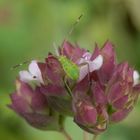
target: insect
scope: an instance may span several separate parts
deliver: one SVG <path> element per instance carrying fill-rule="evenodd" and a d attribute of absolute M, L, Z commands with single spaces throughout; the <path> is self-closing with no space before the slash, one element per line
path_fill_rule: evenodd
<path fill-rule="evenodd" d="M 65 56 L 59 56 L 59 59 L 58 57 L 60 64 L 61 62 L 61 64 L 63 68 L 63 69 L 69 78 L 73 80 L 78 80 L 79 76 L 79 68 L 75 63 L 70 60 Z"/>
<path fill-rule="evenodd" d="M 64 76 L 64 81 L 67 88 L 70 94 L 71 92 L 71 91 L 68 84 L 67 83 L 67 78 L 71 79 L 75 81 L 78 81 L 80 72 L 79 67 L 79 66 L 75 64 L 72 60 L 68 59 L 65 55 L 62 54 L 60 55 L 57 50 L 55 46 L 55 50 L 57 51 L 56 54 L 57 54 L 56 58 L 58 58 L 58 60 L 60 63 L 62 67 L 66 74 L 65 78 Z M 72 33 L 74 29 L 79 22 L 80 20 L 83 16 L 83 14 L 81 14 L 74 23 L 70 29 L 70 30 L 64 40 L 65 42 L 67 39 Z M 31 61 L 26 61 L 20 64 L 18 64 L 12 67 L 12 69 L 14 69 L 18 67 L 24 65 L 22 64 L 26 64 Z M 33 74 L 33 78 L 35 77 Z"/>
<path fill-rule="evenodd" d="M 73 80 L 77 81 L 78 80 L 80 71 L 79 72 L 79 67 L 73 62 L 65 56 L 62 54 L 60 56 L 57 50 L 56 46 L 54 43 L 54 48 L 55 48 L 58 59 L 61 64 L 63 68 L 63 69 L 68 77 Z M 74 29 L 79 22 L 80 20 L 83 16 L 83 14 L 81 14 L 77 19 L 76 21 L 72 26 L 70 30 L 67 35 L 67 37 L 63 40 L 66 41 L 68 37 L 68 35 L 69 37 L 72 33 Z"/>
<path fill-rule="evenodd" d="M 55 46 L 54 45 L 56 52 L 56 56 L 52 55 L 57 58 L 57 59 L 60 63 L 65 73 L 65 76 L 63 78 L 65 79 L 63 79 L 66 89 L 67 87 L 68 93 L 72 96 L 73 96 L 72 93 L 69 83 L 69 79 L 74 80 L 72 81 L 77 82 L 79 81 L 79 77 L 81 77 L 81 66 L 85 66 L 85 64 L 87 68 L 88 67 L 87 69 L 86 67 L 86 71 L 84 70 L 85 72 L 83 73 L 87 74 L 83 76 L 85 77 L 88 73 L 88 77 L 90 72 L 89 63 L 85 62 L 80 65 L 75 64 L 72 60 L 72 58 L 70 59 L 66 58 L 68 57 L 63 54 L 64 53 L 63 49 L 65 48 L 62 48 L 62 53 L 59 53 Z M 81 14 L 76 21 L 72 26 L 70 30 L 64 40 L 65 41 L 67 40 L 67 36 L 68 38 L 72 33 L 74 29 L 74 27 L 78 24 L 80 20 L 83 16 L 83 14 Z M 22 63 L 14 66 L 13 67 L 12 69 L 14 69 L 20 66 L 29 62 L 31 61 L 26 61 Z M 37 76 L 31 73 L 33 77 L 31 78 L 35 79 L 39 78 L 37 77 L 38 75 Z"/>

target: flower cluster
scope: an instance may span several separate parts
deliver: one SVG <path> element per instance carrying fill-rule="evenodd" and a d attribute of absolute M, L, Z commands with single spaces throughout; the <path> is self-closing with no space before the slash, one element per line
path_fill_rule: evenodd
<path fill-rule="evenodd" d="M 30 124 L 34 127 L 45 130 L 55 130 L 60 131 L 63 127 L 63 122 L 65 117 L 70 116 L 74 118 L 74 122 L 79 126 L 86 131 L 97 135 L 105 131 L 110 123 L 116 123 L 122 121 L 132 110 L 138 98 L 140 91 L 139 76 L 138 72 L 129 66 L 127 62 L 117 64 L 116 59 L 114 48 L 112 44 L 108 40 L 101 49 L 97 45 L 92 53 L 75 45 L 75 46 L 65 41 L 62 45 L 62 47 L 58 49 L 58 56 L 54 54 L 49 53 L 47 57 L 44 62 L 32 61 L 29 66 L 29 71 L 20 71 L 18 79 L 16 81 L 16 90 L 11 96 L 12 104 L 8 106 L 22 117 Z M 78 73 L 78 78 L 74 79 L 75 73 Z M 63 62 L 61 61 L 63 57 Z"/>

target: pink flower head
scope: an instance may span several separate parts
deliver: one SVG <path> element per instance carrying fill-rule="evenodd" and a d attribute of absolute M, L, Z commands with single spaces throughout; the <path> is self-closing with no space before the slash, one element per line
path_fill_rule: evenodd
<path fill-rule="evenodd" d="M 106 129 L 109 124 L 110 123 L 114 122 L 119 122 L 121 121 L 128 116 L 128 115 L 132 110 L 138 98 L 139 93 L 140 91 L 139 76 L 138 72 L 134 70 L 125 62 L 126 63 L 117 64 L 116 61 L 114 48 L 110 42 L 106 42 L 104 46 L 100 49 L 96 47 L 92 55 L 92 57 L 90 53 L 86 53 L 84 61 L 86 61 L 90 59 L 92 61 L 96 60 L 100 54 L 103 58 L 103 63 L 101 67 L 95 71 L 92 72 L 83 79 L 78 83 L 77 84 L 73 92 L 74 92 L 73 108 L 74 114 L 74 119 L 77 124 L 83 129 L 91 133 L 98 134 L 106 130 Z"/>
<path fill-rule="evenodd" d="M 39 87 L 37 87 L 34 89 L 31 88 L 28 84 L 23 82 L 19 80 L 17 80 L 16 83 L 16 92 L 15 92 L 12 94 L 11 95 L 12 104 L 8 106 L 12 109 L 22 117 L 31 125 L 36 128 L 44 130 L 58 130 L 60 129 L 59 122 L 59 116 L 60 115 L 53 113 L 55 115 L 50 115 L 52 111 L 48 105 L 48 102 L 44 95 L 41 93 Z"/>
<path fill-rule="evenodd" d="M 91 133 L 96 134 L 100 134 L 106 130 L 110 123 L 116 123 L 121 121 L 128 116 L 134 107 L 137 100 L 140 92 L 139 73 L 131 67 L 125 62 L 117 64 L 116 60 L 116 56 L 114 48 L 111 42 L 107 41 L 101 49 L 97 45 L 92 53 L 66 41 L 64 41 L 61 48 L 59 48 L 59 56 L 50 53 L 45 60 L 45 62 L 40 62 L 32 61 L 29 67 L 29 71 L 21 71 L 19 78 L 16 83 L 16 91 L 11 96 L 12 104 L 9 106 L 22 117 L 30 124 L 35 127 L 40 129 L 55 130 L 60 130 L 60 127 L 62 127 L 62 122 L 60 125 L 60 116 L 64 118 L 70 116 L 74 118 L 74 122 L 84 130 Z M 74 66 L 78 69 L 79 75 L 78 79 L 72 79 L 69 75 L 69 70 Z M 66 60 L 65 68 L 64 70 L 64 65 L 60 60 L 60 55 L 69 60 Z M 75 73 L 75 69 L 72 69 L 71 73 Z M 30 85 L 35 82 L 34 88 Z"/>

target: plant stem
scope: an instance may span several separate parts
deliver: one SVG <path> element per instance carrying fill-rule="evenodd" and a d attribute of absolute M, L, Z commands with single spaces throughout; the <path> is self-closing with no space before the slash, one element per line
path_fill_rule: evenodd
<path fill-rule="evenodd" d="M 64 128 L 61 130 L 61 131 L 64 136 L 65 136 L 67 140 L 72 140 L 72 139 L 68 133 L 66 132 Z"/>
<path fill-rule="evenodd" d="M 89 139 L 88 134 L 86 131 L 83 131 L 83 140 L 88 140 Z"/>
<path fill-rule="evenodd" d="M 94 135 L 93 140 L 97 140 L 98 135 Z"/>

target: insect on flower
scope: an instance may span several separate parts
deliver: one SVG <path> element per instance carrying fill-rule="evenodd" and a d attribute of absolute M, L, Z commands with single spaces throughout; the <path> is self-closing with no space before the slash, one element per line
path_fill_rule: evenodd
<path fill-rule="evenodd" d="M 101 66 L 103 62 L 103 57 L 101 55 L 97 56 L 98 57 L 93 60 L 91 60 L 91 54 L 87 52 L 89 51 L 84 50 L 82 53 L 82 54 L 77 61 L 79 62 L 77 63 L 72 61 L 75 54 L 71 54 L 71 55 L 72 56 L 68 57 L 64 54 L 64 45 L 63 43 L 60 53 L 56 46 L 54 46 L 56 51 L 56 56 L 52 54 L 60 63 L 65 73 L 64 82 L 66 83 L 67 79 L 70 79 L 76 82 L 77 82 L 81 81 L 87 74 L 90 78 L 89 74 L 95 70 L 99 69 Z M 21 71 L 20 74 L 21 79 L 26 79 L 22 81 L 38 81 L 39 78 L 39 83 L 40 82 L 43 83 L 41 79 L 43 78 L 41 78 L 39 70 L 36 71 L 35 68 L 35 66 L 38 70 L 38 65 L 37 67 L 35 63 L 33 70 L 32 68 L 31 71 L 29 66 L 29 72 Z M 80 20 L 83 16 L 83 14 L 81 14 L 77 19 L 75 23 L 72 26 L 70 30 L 64 40 L 64 43 L 67 42 L 67 38 L 71 35 L 75 27 L 79 22 Z M 18 67 L 29 62 L 30 61 L 26 61 L 26 62 L 14 66 L 13 69 Z M 39 71 L 39 75 L 38 73 Z"/>
<path fill-rule="evenodd" d="M 16 81 L 16 90 L 11 97 L 12 103 L 10 107 L 30 124 L 34 127 L 45 130 L 57 130 L 62 132 L 62 128 L 64 127 L 64 123 L 65 117 L 70 116 L 74 117 L 74 122 L 85 131 L 95 134 L 95 137 L 106 130 L 108 125 L 111 123 L 116 123 L 121 121 L 126 118 L 128 114 L 132 111 L 137 100 L 140 92 L 139 73 L 135 70 L 126 62 L 117 64 L 116 60 L 116 56 L 114 48 L 111 42 L 107 41 L 102 48 L 98 48 L 97 44 L 92 54 L 86 49 L 81 48 L 77 45 L 73 45 L 66 40 L 65 38 L 63 43 L 60 48 L 54 45 L 56 53 L 50 53 L 45 57 L 45 61 L 41 62 L 34 60 L 33 59 L 29 65 L 28 70 L 24 70 L 19 72 L 19 76 Z M 77 24 L 80 20 L 82 16 L 82 14 L 73 25 L 68 35 L 70 35 Z M 31 61 L 26 61 L 21 64 L 15 65 L 13 69 L 18 67 Z"/>
<path fill-rule="evenodd" d="M 60 56 L 59 54 L 55 46 L 54 45 L 58 59 L 61 64 L 63 68 L 63 69 L 69 78 L 76 81 L 78 80 L 80 71 L 79 72 L 79 67 L 73 62 L 70 60 L 73 58 L 69 59 L 64 55 L 63 56 L 63 52 Z M 64 39 L 64 43 L 67 39 L 72 33 L 75 27 L 79 22 L 83 16 L 83 14 L 81 14 L 77 19 L 76 21 L 72 26 L 70 30 L 67 35 L 66 39 Z M 62 49 L 64 49 L 63 47 Z"/>
<path fill-rule="evenodd" d="M 61 64 L 65 72 L 70 79 L 75 80 L 77 81 L 79 77 L 79 67 L 65 56 L 59 56 L 59 61 Z"/>
<path fill-rule="evenodd" d="M 62 66 L 62 67 L 66 74 L 68 78 L 69 78 L 76 81 L 78 80 L 80 71 L 78 66 L 64 55 L 62 54 L 60 55 L 57 50 L 55 46 L 56 54 L 57 56 L 56 57 L 59 61 Z M 66 41 L 68 37 L 69 36 L 71 35 L 75 27 L 79 22 L 80 20 L 83 16 L 83 14 L 81 14 L 77 19 L 76 21 L 72 26 L 70 30 L 65 38 L 64 42 L 65 41 Z M 12 69 L 18 68 L 19 67 L 30 62 L 31 61 L 25 61 L 25 62 L 18 64 L 12 67 Z M 30 76 L 28 72 L 28 75 L 26 71 L 26 76 L 30 77 L 30 78 L 26 78 L 28 79 L 37 79 L 37 76 L 32 74 L 32 73 L 31 71 L 30 74 L 31 72 Z M 25 73 L 24 71 L 24 75 L 25 77 Z M 31 74 L 32 76 L 32 78 L 31 78 Z"/>
<path fill-rule="evenodd" d="M 63 53 L 64 46 L 61 47 L 63 47 L 62 50 L 61 54 L 59 53 L 55 44 L 54 43 L 54 48 L 55 48 L 58 59 L 62 66 L 68 78 L 69 78 L 76 81 L 80 81 L 88 74 L 89 77 L 89 73 L 100 68 L 102 65 L 103 61 L 103 57 L 100 55 L 96 57 L 98 58 L 95 58 L 95 59 L 91 61 L 90 58 L 91 58 L 91 54 L 86 51 L 83 53 L 82 58 L 78 59 L 79 63 L 77 63 L 77 64 L 72 61 L 73 58 L 72 58 L 74 54 L 72 55 L 71 55 L 70 59 L 66 57 Z M 79 22 L 80 20 L 83 16 L 83 14 L 81 14 L 76 21 L 72 26 L 66 38 L 71 35 L 75 27 Z M 66 40 L 65 38 L 64 42 L 65 44 Z"/>

